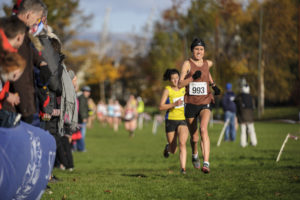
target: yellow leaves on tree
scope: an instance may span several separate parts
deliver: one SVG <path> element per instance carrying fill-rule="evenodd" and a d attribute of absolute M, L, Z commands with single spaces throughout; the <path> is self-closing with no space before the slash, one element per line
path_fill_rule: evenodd
<path fill-rule="evenodd" d="M 99 83 L 103 82 L 107 80 L 111 82 L 113 82 L 117 80 L 120 76 L 120 74 L 118 68 L 114 66 L 112 62 L 110 60 L 101 63 L 101 62 L 97 60 L 93 60 L 91 65 L 87 72 L 88 74 L 88 78 L 87 83 L 92 84 Z"/>
<path fill-rule="evenodd" d="M 245 74 L 249 73 L 249 71 L 248 64 L 246 59 L 241 59 L 243 60 L 236 60 L 232 61 L 231 66 L 232 70 L 231 68 L 231 71 L 236 73 L 239 76 L 245 75 Z"/>

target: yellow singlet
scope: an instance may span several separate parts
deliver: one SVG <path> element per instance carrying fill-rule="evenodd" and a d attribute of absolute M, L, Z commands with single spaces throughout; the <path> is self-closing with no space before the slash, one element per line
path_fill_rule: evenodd
<path fill-rule="evenodd" d="M 184 111 L 184 104 L 183 102 L 183 104 L 175 107 L 171 109 L 167 110 L 165 117 L 166 120 L 185 120 Z M 180 99 L 184 102 L 185 88 L 184 87 L 176 91 L 169 86 L 166 86 L 166 88 L 169 92 L 169 96 L 166 102 L 166 104 L 170 104 L 175 102 L 179 100 Z"/>

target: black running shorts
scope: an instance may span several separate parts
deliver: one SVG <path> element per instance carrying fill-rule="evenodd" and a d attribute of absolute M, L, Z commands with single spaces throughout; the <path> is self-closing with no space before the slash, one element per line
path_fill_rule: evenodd
<path fill-rule="evenodd" d="M 185 117 L 188 118 L 197 118 L 202 110 L 207 109 L 212 110 L 211 106 L 209 105 L 211 104 L 200 105 L 196 105 L 187 103 L 186 105 L 185 103 L 184 113 L 185 111 Z"/>
<path fill-rule="evenodd" d="M 165 123 L 165 127 L 166 133 L 171 132 L 173 132 L 177 130 L 178 126 L 182 125 L 187 126 L 187 124 L 185 120 L 166 120 Z"/>

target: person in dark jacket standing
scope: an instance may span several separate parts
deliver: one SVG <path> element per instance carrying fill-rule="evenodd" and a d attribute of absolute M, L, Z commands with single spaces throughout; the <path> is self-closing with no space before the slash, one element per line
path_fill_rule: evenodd
<path fill-rule="evenodd" d="M 250 137 L 250 141 L 252 146 L 256 146 L 257 144 L 257 140 L 254 125 L 253 113 L 254 107 L 253 99 L 251 95 L 250 94 L 250 89 L 249 85 L 245 84 L 246 85 L 243 85 L 241 89 L 241 93 L 237 96 L 235 101 L 237 106 L 237 114 L 238 120 L 240 124 L 241 130 L 241 139 L 240 143 L 242 147 L 246 147 L 247 145 L 247 132 Z"/>
<path fill-rule="evenodd" d="M 80 132 L 81 130 L 82 137 L 81 139 L 77 141 L 77 150 L 82 152 L 86 151 L 85 147 L 85 143 L 86 125 L 89 116 L 88 111 L 89 113 L 88 103 L 88 99 L 91 93 L 91 89 L 89 86 L 85 86 L 80 90 L 82 90 L 82 94 L 78 97 L 79 105 L 79 109 L 78 122 L 81 128 Z"/>
<path fill-rule="evenodd" d="M 22 120 L 30 124 L 32 123 L 33 119 L 33 115 L 36 113 L 35 96 L 33 69 L 34 66 L 36 66 L 40 69 L 40 73 L 39 78 L 42 84 L 45 85 L 51 75 L 51 71 L 49 69 L 47 64 L 44 60 L 33 47 L 30 39 L 28 33 L 26 33 L 23 43 L 19 49 L 19 54 L 23 57 L 26 62 L 26 66 L 24 71 L 20 78 L 16 81 L 12 82 L 11 86 L 12 92 L 18 93 L 20 97 L 20 103 L 17 107 L 17 112 L 22 114 Z M 46 8 L 46 6 L 42 1 L 38 0 L 23 0 L 20 5 L 17 12 L 17 17 L 26 24 L 28 28 L 30 28 L 37 24 L 43 13 Z"/>
<path fill-rule="evenodd" d="M 236 137 L 235 121 L 236 115 L 236 106 L 234 102 L 235 98 L 235 95 L 233 91 L 232 90 L 232 85 L 231 83 L 227 83 L 226 86 L 226 91 L 222 99 L 222 105 L 225 117 L 225 123 L 228 119 L 229 121 L 229 123 L 225 131 L 225 136 L 224 140 L 227 141 L 234 141 Z"/>

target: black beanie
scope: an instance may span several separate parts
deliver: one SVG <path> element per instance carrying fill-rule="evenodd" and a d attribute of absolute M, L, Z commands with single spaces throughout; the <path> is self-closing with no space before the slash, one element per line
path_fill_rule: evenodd
<path fill-rule="evenodd" d="M 205 49 L 205 44 L 203 40 L 201 39 L 195 38 L 192 43 L 191 46 L 191 51 L 193 51 L 193 49 L 197 46 L 203 46 Z"/>

